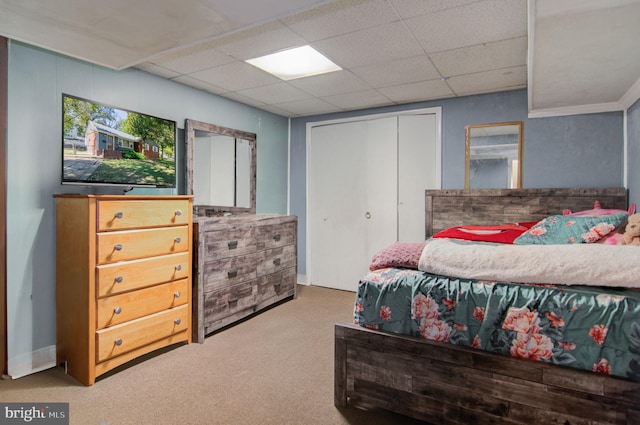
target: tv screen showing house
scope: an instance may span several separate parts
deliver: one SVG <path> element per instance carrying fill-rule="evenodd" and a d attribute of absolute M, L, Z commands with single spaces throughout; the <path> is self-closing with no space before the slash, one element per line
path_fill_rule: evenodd
<path fill-rule="evenodd" d="M 136 112 L 126 110 L 70 95 L 62 94 L 63 109 L 62 140 L 63 159 L 62 176 L 62 184 L 115 185 L 172 188 L 176 187 L 176 122 Z"/>

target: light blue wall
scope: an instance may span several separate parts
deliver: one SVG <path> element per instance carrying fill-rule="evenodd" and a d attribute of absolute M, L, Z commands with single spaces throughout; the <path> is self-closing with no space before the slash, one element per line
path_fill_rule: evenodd
<path fill-rule="evenodd" d="M 399 106 L 293 119 L 291 123 L 291 168 L 290 197 L 291 213 L 299 216 L 298 261 L 298 273 L 306 275 L 306 124 L 310 122 L 371 114 L 442 106 L 442 188 L 464 188 L 465 125 L 495 122 L 524 121 L 524 145 L 523 188 L 579 187 L 618 187 L 623 185 L 623 159 L 624 141 L 623 112 L 618 112 L 546 118 L 528 119 L 527 90 L 516 90 L 504 92 L 431 101 Z"/>
<path fill-rule="evenodd" d="M 627 183 L 629 190 L 629 203 L 636 203 L 640 208 L 640 99 L 627 110 L 627 162 L 628 166 L 627 179 Z"/>
<path fill-rule="evenodd" d="M 121 193 L 119 188 L 90 188 L 60 185 L 61 165 L 62 92 L 130 110 L 175 120 L 179 127 L 180 143 L 184 141 L 184 119 L 190 118 L 257 134 L 257 213 L 287 213 L 288 119 L 136 70 L 113 71 L 12 41 L 9 50 L 7 180 L 7 310 L 9 375 L 18 376 L 55 364 L 55 258 L 65 252 L 55 252 L 55 215 L 53 193 Z M 184 145 L 178 145 L 178 189 L 135 189 L 133 193 L 171 194 L 184 193 Z"/>

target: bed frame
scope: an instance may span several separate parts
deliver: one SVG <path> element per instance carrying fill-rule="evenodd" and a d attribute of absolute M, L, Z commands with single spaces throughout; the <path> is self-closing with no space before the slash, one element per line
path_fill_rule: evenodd
<path fill-rule="evenodd" d="M 334 402 L 337 407 L 383 408 L 434 424 L 523 424 L 590 424 L 640 424 L 640 383 L 627 380 L 544 363 L 495 354 L 449 344 L 375 331 L 351 324 L 335 325 L 335 365 Z M 576 211 L 593 208 L 593 200 L 599 200 L 603 208 L 627 209 L 627 194 L 624 188 L 571 188 L 565 189 L 435 190 L 426 190 L 426 217 L 427 235 L 460 224 L 495 224 L 523 221 L 536 221 L 549 215 L 560 213 L 566 208 Z"/>

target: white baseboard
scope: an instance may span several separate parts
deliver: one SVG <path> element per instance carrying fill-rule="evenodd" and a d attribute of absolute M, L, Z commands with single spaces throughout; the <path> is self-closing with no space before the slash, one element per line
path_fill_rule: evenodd
<path fill-rule="evenodd" d="M 12 357 L 8 359 L 8 376 L 12 379 L 16 379 L 51 368 L 56 367 L 56 345 L 45 347 L 29 353 L 25 353 Z"/>

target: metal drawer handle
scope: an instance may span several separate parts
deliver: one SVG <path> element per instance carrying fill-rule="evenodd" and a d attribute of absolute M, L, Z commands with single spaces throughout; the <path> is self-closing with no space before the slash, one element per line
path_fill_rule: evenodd
<path fill-rule="evenodd" d="M 117 283 L 121 283 L 123 281 L 123 277 L 121 276 L 116 276 L 115 278 L 115 282 Z"/>
<path fill-rule="evenodd" d="M 180 325 L 181 323 L 181 319 L 179 318 L 177 319 L 175 319 L 174 322 L 176 325 Z"/>
<path fill-rule="evenodd" d="M 175 270 L 180 271 L 182 268 L 183 267 L 179 264 L 175 266 Z"/>
<path fill-rule="evenodd" d="M 114 342 L 116 346 L 118 346 L 122 345 L 123 341 L 121 338 L 116 338 Z"/>
<path fill-rule="evenodd" d="M 116 212 L 114 216 L 117 219 L 122 219 L 123 217 L 123 213 L 121 212 Z"/>
<path fill-rule="evenodd" d="M 273 259 L 273 264 L 276 266 L 280 266 L 281 262 L 281 260 L 282 259 L 278 258 L 274 260 Z"/>
<path fill-rule="evenodd" d="M 174 294 L 175 298 L 179 298 L 181 295 L 182 294 L 178 291 L 177 290 Z"/>
<path fill-rule="evenodd" d="M 175 211 L 175 215 L 177 216 L 181 216 L 182 215 L 182 211 L 179 209 Z"/>
<path fill-rule="evenodd" d="M 180 237 L 176 237 L 174 240 L 175 243 L 179 243 L 181 242 L 181 238 Z"/>
<path fill-rule="evenodd" d="M 228 276 L 229 278 L 233 278 L 237 276 L 238 271 L 237 269 L 233 269 L 228 271 Z"/>
<path fill-rule="evenodd" d="M 232 297 L 234 298 L 230 298 L 228 301 L 229 304 L 236 303 L 238 301 L 238 297 Z"/>
<path fill-rule="evenodd" d="M 118 306 L 114 308 L 114 313 L 116 314 L 120 314 L 122 311 L 121 307 L 119 306 Z"/>
<path fill-rule="evenodd" d="M 280 241 L 281 237 L 281 235 L 279 234 L 277 234 L 273 236 L 274 241 Z"/>
<path fill-rule="evenodd" d="M 117 244 L 114 246 L 114 250 L 118 251 L 122 250 L 123 247 L 122 244 Z"/>
<path fill-rule="evenodd" d="M 237 241 L 232 241 L 228 242 L 228 249 L 236 249 L 238 245 L 238 241 L 236 240 Z"/>

